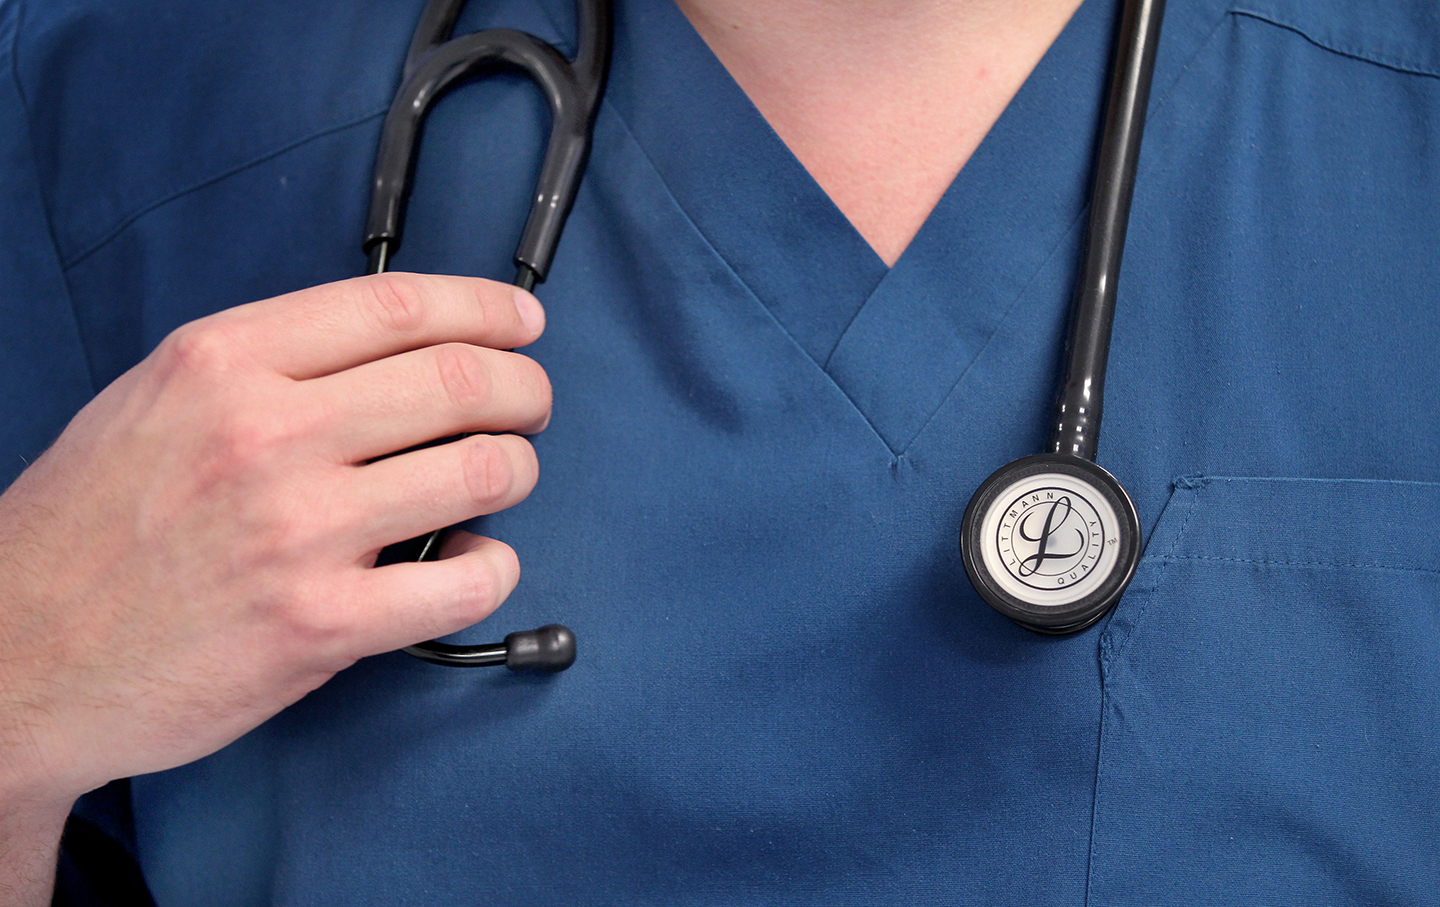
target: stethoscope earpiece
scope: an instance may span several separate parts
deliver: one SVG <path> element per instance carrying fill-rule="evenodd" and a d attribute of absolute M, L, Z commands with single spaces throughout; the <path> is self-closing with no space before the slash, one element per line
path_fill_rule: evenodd
<path fill-rule="evenodd" d="M 993 608 L 1029 630 L 1054 635 L 1076 632 L 1094 624 L 1115 605 L 1133 576 L 1141 553 L 1138 515 L 1126 491 L 1108 471 L 1088 460 L 1068 454 L 1039 454 L 1014 461 L 993 473 L 974 494 L 963 519 L 960 542 L 963 564 L 976 590 Z"/>

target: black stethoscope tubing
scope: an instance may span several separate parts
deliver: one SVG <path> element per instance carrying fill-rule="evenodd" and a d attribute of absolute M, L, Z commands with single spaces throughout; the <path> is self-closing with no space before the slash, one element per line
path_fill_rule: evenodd
<path fill-rule="evenodd" d="M 1065 362 L 1047 452 L 1011 462 L 990 476 L 971 499 L 962 524 L 961 551 L 967 573 L 982 598 L 1023 627 L 1047 634 L 1073 633 L 1098 621 L 1118 600 L 1133 575 L 1140 554 L 1138 519 L 1124 487 L 1095 462 L 1118 280 L 1165 0 L 1125 0 L 1116 43 L 1079 282 L 1070 317 Z M 450 37 L 466 0 L 429 0 L 407 52 L 402 82 L 385 120 L 373 178 L 364 249 L 370 274 L 385 272 L 400 245 L 421 130 L 434 103 L 459 85 L 500 69 L 518 70 L 532 79 L 545 96 L 552 115 L 551 133 L 526 225 L 515 254 L 516 285 L 528 290 L 545 280 L 587 161 L 610 58 L 612 10 L 609 0 L 577 0 L 577 52 L 572 60 L 532 35 L 507 28 Z M 1059 604 L 1026 600 L 1026 576 L 1005 583 L 1004 552 L 987 545 L 997 509 L 1004 512 L 1018 489 L 1036 489 L 1047 482 L 1061 489 L 1066 514 L 1104 514 L 1107 534 L 1101 552 L 1080 581 L 1094 586 L 1083 597 Z M 464 666 L 505 664 L 517 669 L 565 670 L 575 658 L 574 634 L 558 624 L 509 635 L 501 645 L 457 646 L 431 641 L 406 648 L 405 652 L 439 665 Z M 434 558 L 442 530 L 382 551 L 380 563 Z M 1042 537 L 1030 578 L 1037 577 L 1050 554 Z M 1048 536 L 1059 503 L 1051 504 L 1043 529 Z"/>
<path fill-rule="evenodd" d="M 528 291 L 545 280 L 589 156 L 593 128 L 608 71 L 611 46 L 611 6 L 604 0 L 577 0 L 577 52 L 572 60 L 533 35 L 510 29 L 491 29 L 452 38 L 452 31 L 467 0 L 429 0 L 408 49 L 401 85 L 386 116 L 372 182 L 371 202 L 364 243 L 369 275 L 386 271 L 400 244 L 422 127 L 435 102 L 457 86 L 501 69 L 517 70 L 530 78 L 544 94 L 551 113 L 551 132 L 527 221 L 513 259 L 518 269 L 513 284 Z M 564 670 L 575 660 L 575 638 L 569 628 L 556 624 L 508 635 L 502 644 L 463 646 L 431 641 L 407 647 L 404 652 L 433 663 L 461 667 L 505 665 L 513 669 Z M 443 529 L 387 549 L 380 555 L 379 564 L 434 559 Z"/>
<path fill-rule="evenodd" d="M 569 60 L 551 45 L 525 32 L 497 28 L 449 38 L 466 0 L 432 0 L 426 6 L 408 51 L 402 83 L 386 116 L 372 182 L 371 204 L 364 247 L 369 259 L 368 273 L 382 273 L 399 247 L 421 131 L 428 113 L 437 101 L 460 84 L 506 67 L 524 73 L 542 90 L 551 111 L 552 128 L 530 212 L 514 257 L 518 269 L 514 284 L 528 290 L 546 279 L 563 227 L 573 204 L 590 150 L 593 127 L 607 76 L 611 44 L 611 7 L 601 0 L 577 0 L 578 53 Z"/>
<path fill-rule="evenodd" d="M 1096 456 L 1106 370 L 1117 296 L 1117 288 L 1165 0 L 1127 0 L 1123 11 L 1094 184 L 1080 280 L 1071 315 L 1065 376 L 1061 383 L 1049 448 L 1052 453 L 1067 453 L 1092 461 Z"/>
<path fill-rule="evenodd" d="M 1096 623 L 1117 603 L 1134 574 L 1140 555 L 1140 531 L 1135 507 L 1119 481 L 1095 462 L 1118 283 L 1165 0 L 1124 0 L 1094 179 L 1082 264 L 1067 335 L 1064 376 L 1060 384 L 1047 451 L 1006 464 L 985 480 L 972 498 L 962 522 L 960 545 L 963 563 L 975 589 L 995 609 L 1029 630 L 1052 635 L 1074 633 Z M 1079 522 L 1079 558 L 1047 578 L 1050 589 L 1037 589 L 1030 581 L 1040 574 L 1054 515 L 1063 502 L 1070 524 Z M 1026 504 L 1049 493 L 1054 502 L 1038 501 L 1045 518 L 1026 523 Z M 1039 525 L 1038 540 L 1025 532 Z M 1022 544 L 1035 544 L 1036 548 L 1017 551 Z M 1067 590 L 1077 590 L 1073 599 L 1065 600 Z M 1092 517 L 1097 531 L 1083 525 Z M 1094 548 L 1093 560 L 1083 553 Z"/>

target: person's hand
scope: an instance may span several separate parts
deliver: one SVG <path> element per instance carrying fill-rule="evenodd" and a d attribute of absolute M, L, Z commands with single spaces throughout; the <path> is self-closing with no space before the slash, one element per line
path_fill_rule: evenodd
<path fill-rule="evenodd" d="M 543 312 L 532 296 L 502 284 L 465 278 L 388 274 L 336 283 L 228 310 L 183 326 L 82 410 L 56 442 L 0 499 L 0 795 L 63 804 L 110 779 L 172 767 L 208 754 L 240 736 L 360 658 L 458 630 L 484 618 L 504 600 L 519 579 L 519 562 L 506 544 L 465 533 L 451 533 L 438 562 L 372 567 L 382 546 L 519 503 L 535 485 L 538 465 L 524 435 L 544 428 L 550 409 L 549 379 L 532 359 L 506 350 L 533 342 L 543 329 Z M 463 432 L 490 432 L 384 459 L 385 454 Z"/>

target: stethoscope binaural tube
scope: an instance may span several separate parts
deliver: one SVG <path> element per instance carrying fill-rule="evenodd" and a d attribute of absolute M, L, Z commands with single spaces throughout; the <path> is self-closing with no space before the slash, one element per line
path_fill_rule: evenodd
<path fill-rule="evenodd" d="M 578 53 L 569 61 L 551 45 L 527 33 L 506 29 L 491 29 L 451 39 L 450 34 L 466 0 L 432 0 L 426 6 L 409 49 L 402 84 L 386 116 L 372 182 L 371 203 L 363 249 L 369 257 L 369 273 L 382 273 L 399 247 L 422 127 L 434 103 L 458 85 L 503 68 L 517 70 L 528 76 L 544 93 L 552 115 L 551 134 L 527 221 L 514 257 L 518 270 L 514 284 L 528 290 L 545 279 L 588 158 L 595 119 L 608 71 L 611 41 L 611 8 L 606 0 L 577 0 Z"/>
<path fill-rule="evenodd" d="M 1013 461 L 990 475 L 971 499 L 962 523 L 960 543 L 963 563 L 975 589 L 991 606 L 1025 628 L 1045 634 L 1066 634 L 1094 625 L 1116 604 L 1133 576 L 1140 556 L 1140 530 L 1135 507 L 1119 482 L 1095 462 L 1118 280 L 1165 0 L 1126 0 L 1122 11 L 1093 190 L 1080 279 L 1070 318 L 1065 365 L 1047 452 Z"/>
<path fill-rule="evenodd" d="M 529 34 L 509 29 L 491 29 L 452 38 L 451 33 L 467 0 L 429 0 L 422 14 L 407 54 L 402 83 L 386 116 L 372 182 L 372 195 L 363 248 L 368 257 L 367 274 L 384 273 L 400 245 L 421 133 L 430 110 L 441 97 L 461 84 L 504 68 L 526 74 L 544 93 L 551 113 L 551 132 L 528 218 L 514 257 L 517 270 L 514 284 L 528 291 L 545 280 L 589 156 L 593 128 L 608 71 L 611 43 L 611 9 L 608 0 L 577 0 L 577 53 L 569 60 L 549 44 Z M 564 626 L 552 625 L 509 635 L 502 644 L 458 646 L 432 641 L 405 648 L 406 653 L 436 664 L 465 667 L 503 664 L 514 670 L 565 670 L 575 659 L 575 636 Z M 444 529 L 391 547 L 382 552 L 378 564 L 434 559 Z"/>

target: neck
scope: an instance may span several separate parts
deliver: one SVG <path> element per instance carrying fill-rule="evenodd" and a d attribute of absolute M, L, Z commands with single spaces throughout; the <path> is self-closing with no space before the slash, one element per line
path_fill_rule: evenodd
<path fill-rule="evenodd" d="M 955 177 L 1079 5 L 1076 0 L 676 0 L 687 17 L 775 131 L 887 265 L 893 265 Z"/>

